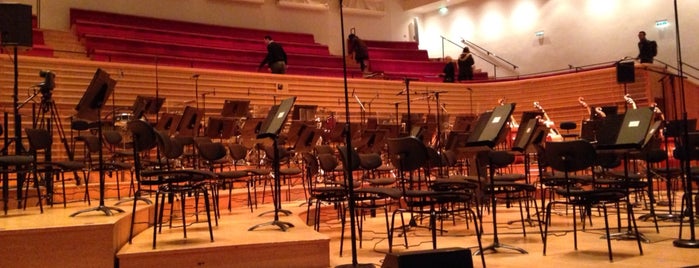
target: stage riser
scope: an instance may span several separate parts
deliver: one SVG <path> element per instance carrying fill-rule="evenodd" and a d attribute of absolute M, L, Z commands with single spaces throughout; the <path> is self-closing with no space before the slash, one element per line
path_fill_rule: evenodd
<path fill-rule="evenodd" d="M 169 251 L 165 252 L 155 251 L 151 253 L 134 254 L 127 256 L 122 255 L 118 256 L 119 268 L 166 267 L 257 267 L 261 268 L 268 267 L 329 267 L 329 244 L 327 240 L 318 240 L 316 241 L 291 241 L 268 244 L 259 244 L 236 246 L 202 248 L 194 250 Z"/>

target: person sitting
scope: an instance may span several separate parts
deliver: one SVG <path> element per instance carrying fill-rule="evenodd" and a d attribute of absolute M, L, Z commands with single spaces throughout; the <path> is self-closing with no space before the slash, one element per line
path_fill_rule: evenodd
<path fill-rule="evenodd" d="M 441 72 L 440 76 L 443 77 L 443 82 L 448 83 L 452 83 L 455 81 L 455 77 L 456 65 L 453 60 L 450 56 L 447 56 L 443 59 L 445 63 L 442 73 Z"/>

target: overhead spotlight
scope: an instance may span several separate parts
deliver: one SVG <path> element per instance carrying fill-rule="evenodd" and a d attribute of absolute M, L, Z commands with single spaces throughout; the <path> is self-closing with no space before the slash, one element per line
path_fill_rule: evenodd
<path fill-rule="evenodd" d="M 448 12 L 449 11 L 447 7 L 445 5 L 444 7 L 440 7 L 438 10 L 438 13 L 441 15 L 446 15 Z"/>

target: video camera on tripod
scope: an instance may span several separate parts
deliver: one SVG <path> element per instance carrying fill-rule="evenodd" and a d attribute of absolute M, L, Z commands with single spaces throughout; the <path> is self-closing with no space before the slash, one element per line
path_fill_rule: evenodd
<path fill-rule="evenodd" d="M 52 71 L 48 70 L 41 70 L 39 73 L 40 78 L 41 76 L 45 80 L 37 85 L 39 88 L 42 95 L 42 100 L 47 100 L 51 98 L 52 92 L 55 87 L 55 75 Z"/>

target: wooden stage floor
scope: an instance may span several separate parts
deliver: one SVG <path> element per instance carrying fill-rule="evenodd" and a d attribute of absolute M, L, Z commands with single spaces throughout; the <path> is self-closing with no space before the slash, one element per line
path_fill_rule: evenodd
<path fill-rule="evenodd" d="M 207 223 L 195 223 L 187 227 L 188 237 L 183 239 L 181 228 L 164 227 L 157 240 L 157 249 L 152 249 L 152 228 L 145 224 L 151 217 L 152 207 L 138 202 L 137 230 L 142 232 L 135 236 L 132 245 L 127 244 L 130 218 L 131 202 L 119 207 L 128 212 L 108 216 L 96 211 L 72 217 L 68 215 L 89 206 L 81 202 L 69 203 L 68 208 L 57 205 L 41 214 L 33 207 L 26 210 L 11 210 L 7 215 L 0 217 L 0 267 L 330 267 L 352 263 L 350 240 L 346 237 L 341 257 L 339 253 L 341 225 L 332 206 L 323 206 L 320 221 L 320 233 L 305 224 L 306 209 L 300 189 L 296 189 L 292 195 L 293 201 L 283 203 L 284 209 L 292 210 L 292 215 L 279 218 L 296 226 L 284 232 L 271 225 L 248 232 L 249 227 L 273 220 L 271 215 L 257 216 L 273 207 L 270 203 L 262 204 L 253 212 L 245 207 L 243 193 L 236 194 L 233 211 L 229 212 L 226 207 L 227 197 L 222 197 L 222 216 L 214 230 L 214 242 L 209 242 Z M 524 249 L 529 254 L 522 254 L 506 249 L 486 253 L 485 258 L 489 267 L 699 267 L 699 249 L 674 248 L 672 241 L 678 237 L 679 224 L 672 221 L 660 221 L 660 232 L 656 233 L 651 221 L 637 221 L 649 241 L 643 244 L 644 255 L 639 255 L 635 241 L 612 241 L 614 263 L 608 261 L 606 242 L 599 237 L 603 234 L 603 220 L 594 212 L 593 226 L 578 232 L 578 251 L 573 249 L 572 224 L 571 214 L 553 215 L 547 256 L 543 256 L 541 238 L 537 226 L 527 226 L 527 237 L 522 236 L 520 223 L 508 224 L 510 220 L 519 219 L 519 208 L 498 205 L 498 229 L 500 242 Z M 379 268 L 388 250 L 383 213 L 375 217 L 366 216 L 361 246 L 357 250 L 358 262 L 373 264 Z M 450 220 L 444 222 L 445 233 L 438 235 L 438 247 L 477 247 L 474 228 L 467 229 L 464 220 L 458 218 L 455 224 Z M 428 230 L 418 229 L 408 233 L 409 250 L 404 247 L 402 237 L 395 237 L 394 252 L 432 249 Z M 485 234 L 482 240 L 484 245 L 489 245 L 493 240 L 492 216 L 485 214 L 484 219 Z M 474 267 L 481 267 L 480 258 L 474 255 Z M 641 208 L 636 208 L 637 216 L 648 212 Z M 107 199 L 106 204 L 114 204 L 116 199 Z M 687 238 L 689 230 L 685 225 L 684 233 Z M 190 215 L 187 220 L 191 222 L 195 219 Z M 615 217 L 609 224 L 616 225 Z M 206 217 L 200 213 L 200 221 Z M 616 215 L 612 209 L 609 215 Z"/>

